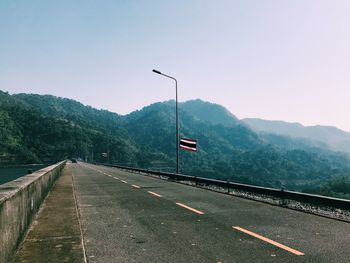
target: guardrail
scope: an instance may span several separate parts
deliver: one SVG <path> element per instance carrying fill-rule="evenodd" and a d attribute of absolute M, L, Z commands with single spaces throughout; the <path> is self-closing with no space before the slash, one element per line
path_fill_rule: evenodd
<path fill-rule="evenodd" d="M 345 221 L 350 222 L 350 200 L 328 197 L 317 195 L 297 192 L 280 189 L 270 188 L 250 185 L 212 179 L 194 176 L 170 173 L 130 167 L 116 165 L 102 164 L 103 165 L 120 169 L 154 176 L 161 177 L 182 183 L 193 185 L 198 187 L 205 188 L 215 191 L 227 193 L 233 195 L 284 207 L 333 218 Z"/>

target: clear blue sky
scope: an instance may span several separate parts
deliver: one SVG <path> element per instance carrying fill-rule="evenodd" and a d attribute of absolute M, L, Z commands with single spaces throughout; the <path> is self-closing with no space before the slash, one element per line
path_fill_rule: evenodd
<path fill-rule="evenodd" d="M 12 93 L 20 92 L 46 94 L 72 98 L 92 106 L 124 114 L 157 101 L 162 101 L 174 98 L 174 87 L 172 81 L 150 72 L 155 68 L 179 79 L 179 97 L 181 101 L 198 98 L 222 104 L 240 118 L 255 117 L 299 122 L 305 125 L 321 124 L 332 125 L 350 131 L 350 0 L 266 0 L 170 1 L 73 0 L 0 0 L 0 89 Z"/>

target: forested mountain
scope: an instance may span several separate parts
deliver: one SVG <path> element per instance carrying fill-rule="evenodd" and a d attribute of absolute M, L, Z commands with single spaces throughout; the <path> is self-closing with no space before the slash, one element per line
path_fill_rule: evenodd
<path fill-rule="evenodd" d="M 9 94 L 0 91 L 0 163 L 25 163 L 52 162 L 74 156 L 85 156 L 92 155 L 96 152 L 106 152 L 108 144 L 115 154 L 128 145 L 125 151 L 129 153 L 120 157 L 121 159 L 133 154 L 128 149 L 132 147 L 132 143 L 129 139 L 126 131 L 118 123 L 119 115 L 105 111 L 100 111 L 83 105 L 72 100 L 57 98 L 50 96 L 28 95 L 22 94 L 10 96 Z"/>
<path fill-rule="evenodd" d="M 0 91 L 0 163 L 13 163 L 54 162 L 63 158 L 78 157 L 91 161 L 115 163 L 130 166 L 162 170 L 173 172 L 175 168 L 175 101 L 156 103 L 124 116 L 102 110 L 98 110 L 69 99 L 29 94 L 10 95 Z M 350 173 L 350 163 L 347 155 L 330 151 L 325 144 L 311 144 L 309 140 L 293 139 L 279 135 L 266 135 L 258 134 L 249 128 L 223 107 L 215 104 L 197 100 L 180 103 L 180 132 L 182 137 L 198 139 L 198 153 L 180 151 L 180 173 L 274 187 L 283 187 L 296 190 L 317 186 L 335 177 Z M 109 158 L 105 158 L 101 153 L 109 153 Z"/>
<path fill-rule="evenodd" d="M 186 112 L 190 114 L 197 120 L 199 120 L 203 122 L 207 122 L 215 125 L 217 124 L 221 124 L 228 127 L 237 125 L 242 124 L 234 115 L 225 108 L 220 105 L 208 102 L 203 101 L 199 99 L 190 101 L 181 104 L 181 109 Z"/>
<path fill-rule="evenodd" d="M 322 195 L 333 197 L 341 198 L 350 199 L 350 174 L 345 174 L 343 175 L 334 177 L 324 183 L 321 183 L 319 186 L 307 188 L 303 190 L 303 192 Z"/>
<path fill-rule="evenodd" d="M 272 121 L 253 118 L 248 118 L 241 120 L 245 123 L 252 129 L 257 132 L 260 133 L 279 135 L 287 136 L 293 138 L 301 138 L 306 139 L 317 146 L 323 145 L 328 147 L 333 150 L 340 151 L 350 152 L 350 133 L 341 130 L 335 127 L 329 126 L 304 126 L 298 123 L 292 123 L 281 121 Z"/>

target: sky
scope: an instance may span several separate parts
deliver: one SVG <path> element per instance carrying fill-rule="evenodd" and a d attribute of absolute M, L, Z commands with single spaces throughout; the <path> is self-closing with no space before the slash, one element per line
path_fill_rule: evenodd
<path fill-rule="evenodd" d="M 301 123 L 305 125 L 332 125 L 350 132 L 350 1 L 346 0 L 179 0 L 98 0 L 0 0 L 0 89 L 11 93 L 27 93 L 48 94 L 75 99 L 85 104 L 123 114 L 136 110 L 155 102 L 175 99 L 175 85 L 171 79 L 152 73 L 152 68 L 177 78 L 178 82 L 179 101 L 185 101 L 198 98 L 223 105 L 239 118 L 252 117 Z"/>

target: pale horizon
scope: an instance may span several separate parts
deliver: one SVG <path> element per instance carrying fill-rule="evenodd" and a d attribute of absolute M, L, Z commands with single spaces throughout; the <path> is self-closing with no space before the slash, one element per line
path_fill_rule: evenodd
<path fill-rule="evenodd" d="M 86 105 L 124 115 L 153 103 L 174 99 L 175 93 L 174 83 L 170 80 L 153 73 L 152 68 L 178 78 L 180 102 L 198 98 L 222 105 L 239 118 L 256 118 L 300 123 L 305 126 L 319 125 L 336 127 L 350 132 L 350 102 L 350 48 L 350 2 L 343 0 L 331 1 L 325 0 L 251 1 L 219 1 L 214 4 L 210 1 L 150 1 L 130 2 L 108 1 L 103 2 L 89 1 L 14 1 L 0 1 L 0 89 L 11 93 L 24 93 L 47 94 L 74 99 Z"/>

